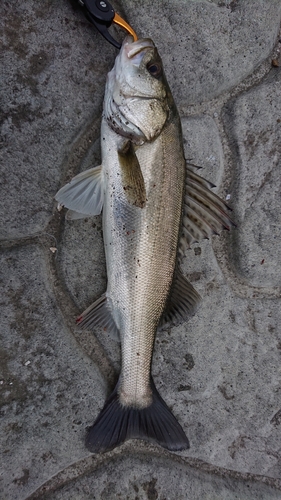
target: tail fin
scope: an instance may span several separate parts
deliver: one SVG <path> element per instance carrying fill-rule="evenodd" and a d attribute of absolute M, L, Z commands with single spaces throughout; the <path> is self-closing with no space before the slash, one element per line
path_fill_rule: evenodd
<path fill-rule="evenodd" d="M 94 453 L 102 453 L 110 450 L 121 444 L 126 440 L 132 438 L 143 439 L 158 444 L 167 449 L 173 451 L 178 451 L 189 448 L 189 442 L 183 430 L 157 391 L 152 381 L 153 401 L 149 407 L 143 409 L 139 409 L 132 407 L 125 407 L 120 403 L 117 388 L 118 384 L 106 403 L 96 420 L 94 424 L 89 430 L 86 439 L 86 445 L 89 450 Z"/>

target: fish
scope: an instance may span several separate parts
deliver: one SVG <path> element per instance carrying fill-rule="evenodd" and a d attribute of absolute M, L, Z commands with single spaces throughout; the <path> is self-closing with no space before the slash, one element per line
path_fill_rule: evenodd
<path fill-rule="evenodd" d="M 128 35 L 124 41 L 112 69 L 107 75 L 101 129 L 101 165 L 80 173 L 57 192 L 56 201 L 68 209 L 67 218 L 73 220 L 102 213 L 104 243 L 107 273 L 107 288 L 105 293 L 81 314 L 77 321 L 81 327 L 93 330 L 101 326 L 113 335 L 119 335 L 121 343 L 121 370 L 117 384 L 94 423 L 87 432 L 86 446 L 93 453 L 101 453 L 111 450 L 128 439 L 143 439 L 173 451 L 188 449 L 190 445 L 185 432 L 158 392 L 151 376 L 151 366 L 155 337 L 158 329 L 165 324 L 178 324 L 188 319 L 198 308 L 201 297 L 184 276 L 180 268 L 181 258 L 192 244 L 235 225 L 227 214 L 228 205 L 211 190 L 214 185 L 197 174 L 185 160 L 180 118 L 163 70 L 163 64 L 153 41 L 149 37 L 135 41 Z"/>

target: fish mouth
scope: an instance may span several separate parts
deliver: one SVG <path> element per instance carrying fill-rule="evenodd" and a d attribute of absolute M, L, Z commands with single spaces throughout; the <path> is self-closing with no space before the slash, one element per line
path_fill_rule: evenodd
<path fill-rule="evenodd" d="M 151 39 L 143 39 L 133 43 L 134 44 L 126 42 L 128 43 L 124 44 L 127 45 L 126 50 L 127 55 L 128 59 L 131 59 L 141 52 L 147 49 L 155 48 L 155 46 Z"/>

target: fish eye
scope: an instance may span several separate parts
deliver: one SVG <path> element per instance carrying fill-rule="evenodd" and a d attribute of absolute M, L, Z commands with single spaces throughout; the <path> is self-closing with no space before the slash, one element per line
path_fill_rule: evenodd
<path fill-rule="evenodd" d="M 162 75 L 162 66 L 158 63 L 151 63 L 147 65 L 147 69 L 152 76 L 156 78 L 160 78 Z"/>

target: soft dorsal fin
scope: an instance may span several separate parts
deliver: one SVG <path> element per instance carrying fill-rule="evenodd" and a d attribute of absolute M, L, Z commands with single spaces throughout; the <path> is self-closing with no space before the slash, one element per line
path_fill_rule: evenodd
<path fill-rule="evenodd" d="M 77 318 L 76 323 L 83 329 L 87 328 L 91 330 L 95 329 L 97 327 L 101 327 L 107 330 L 110 334 L 115 340 L 119 340 L 119 331 L 113 318 L 109 302 L 105 294 L 104 294 L 91 305 Z"/>
<path fill-rule="evenodd" d="M 132 142 L 128 140 L 124 143 L 118 148 L 118 156 L 121 169 L 122 183 L 125 195 L 129 203 L 140 208 L 144 208 L 146 201 L 146 192 L 145 187 L 144 180 L 139 162 L 134 149 Z"/>
<path fill-rule="evenodd" d="M 79 217 L 73 217 L 70 214 L 70 218 L 81 218 L 88 215 L 97 215 L 101 213 L 104 197 L 104 191 L 102 171 L 102 166 L 97 166 L 99 167 L 92 168 L 75 176 L 71 181 L 59 190 L 55 197 L 56 200 L 62 205 L 74 212 L 82 215 Z"/>
<path fill-rule="evenodd" d="M 159 326 L 163 326 L 164 324 L 169 323 L 176 325 L 187 319 L 189 317 L 194 314 L 201 300 L 200 296 L 194 288 L 182 274 L 179 269 L 176 269 L 169 297 L 164 312 L 160 321 Z"/>
<path fill-rule="evenodd" d="M 186 184 L 184 202 L 183 229 L 179 245 L 179 253 L 182 254 L 185 248 L 190 246 L 194 242 L 200 242 L 204 237 L 208 239 L 211 235 L 220 233 L 223 228 L 229 230 L 231 226 L 236 226 L 226 212 L 227 210 L 231 210 L 225 202 L 218 196 L 209 189 L 215 186 L 205 179 L 197 175 L 189 168 L 187 168 Z"/>

